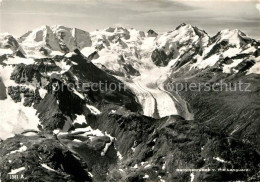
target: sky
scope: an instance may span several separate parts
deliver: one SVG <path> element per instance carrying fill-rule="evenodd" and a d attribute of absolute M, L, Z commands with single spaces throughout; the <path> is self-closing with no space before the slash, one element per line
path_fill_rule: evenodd
<path fill-rule="evenodd" d="M 22 35 L 28 31 L 44 25 L 61 25 L 78 28 L 91 32 L 97 29 L 103 29 L 110 27 L 123 26 L 129 28 L 133 28 L 145 31 L 152 29 L 160 33 L 163 32 L 173 30 L 180 24 L 184 22 L 205 30 L 209 35 L 213 36 L 219 31 L 225 29 L 239 29 L 255 39 L 260 39 L 260 5 L 260 1 L 254 0 L 241 0 L 239 1 L 231 0 L 144 0 L 64 0 L 0 0 L 1 4 L 0 9 L 0 33 L 7 32 L 17 37 Z"/>

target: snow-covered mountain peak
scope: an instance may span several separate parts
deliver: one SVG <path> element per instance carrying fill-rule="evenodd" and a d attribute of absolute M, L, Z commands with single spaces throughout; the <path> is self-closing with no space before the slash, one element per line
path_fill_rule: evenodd
<path fill-rule="evenodd" d="M 241 31 L 237 29 L 229 30 L 231 29 L 227 29 L 220 31 L 217 35 L 212 38 L 212 42 L 229 42 L 227 43 L 233 46 L 240 47 L 244 40 L 242 39 L 248 39 L 250 38 L 246 36 L 246 34 Z"/>
<path fill-rule="evenodd" d="M 190 25 L 192 24 L 187 24 L 183 23 L 179 25 L 175 30 L 177 30 L 182 31 L 188 33 L 186 32 L 191 32 L 199 36 L 203 36 L 207 35 L 208 37 L 208 34 L 203 30 L 202 30 L 195 26 Z"/>
<path fill-rule="evenodd" d="M 209 37 L 206 32 L 199 29 L 188 24 L 182 24 L 179 26 L 173 31 L 168 32 L 163 34 L 158 37 L 158 41 L 157 42 L 160 48 L 161 47 L 167 47 L 167 44 L 171 44 L 175 43 L 177 47 L 185 45 L 186 46 L 192 46 L 192 44 L 199 44 L 203 46 L 207 46 L 209 39 Z"/>
<path fill-rule="evenodd" d="M 47 49 L 55 51 L 61 51 L 57 38 L 55 37 L 53 32 L 50 26 L 45 25 L 28 32 L 22 36 L 18 39 L 19 43 L 23 46 L 26 51 L 27 54 L 33 54 L 35 50 L 36 51 L 40 51 L 40 49 L 45 49 L 47 52 Z"/>
<path fill-rule="evenodd" d="M 182 24 L 175 29 L 175 30 L 158 35 L 155 41 L 156 47 L 155 51 L 152 56 L 153 62 L 156 62 L 156 65 L 166 66 L 171 61 L 170 65 L 181 65 L 185 64 L 192 59 L 194 55 L 201 54 L 205 48 L 209 43 L 210 38 L 205 31 L 199 29 L 188 24 Z"/>
<path fill-rule="evenodd" d="M 49 26 L 45 25 L 33 30 L 28 32 L 19 38 L 19 43 L 23 46 L 25 50 L 28 55 L 37 54 L 41 54 L 45 56 L 50 55 L 53 51 L 57 51 L 61 53 L 71 52 L 75 49 L 82 49 L 82 48 L 91 46 L 92 44 L 89 33 L 85 31 L 75 28 L 71 28 L 59 25 L 53 26 Z"/>
<path fill-rule="evenodd" d="M 257 55 L 258 47 L 260 43 L 257 41 L 249 37 L 241 31 L 237 29 L 232 30 L 226 29 L 219 32 L 214 36 L 210 40 L 210 44 L 207 46 L 202 55 L 197 57 L 197 62 L 192 67 L 203 68 L 210 67 L 216 65 L 219 70 L 223 69 L 223 72 L 229 73 L 238 72 L 238 70 L 250 69 L 252 66 L 246 66 L 252 63 L 246 63 L 252 59 L 251 55 Z M 227 64 L 227 62 L 233 62 L 233 64 Z M 251 65 L 255 64 L 254 60 Z"/>
<path fill-rule="evenodd" d="M 12 54 L 18 52 L 20 52 L 20 54 L 24 54 L 24 52 L 22 48 L 14 37 L 8 33 L 2 33 L 4 34 L 0 34 L 0 57 L 3 54 Z"/>
<path fill-rule="evenodd" d="M 112 28 L 114 27 L 109 27 L 103 30 L 97 30 L 93 32 L 91 32 L 91 37 L 94 39 L 100 39 L 98 40 L 105 39 L 102 41 L 108 41 L 112 43 L 118 42 L 117 41 L 118 39 L 122 39 L 124 41 L 128 41 L 135 40 L 139 37 L 143 37 L 145 36 L 144 32 L 136 30 L 137 29 L 132 28 L 128 29 L 123 27 L 118 27 Z"/>
<path fill-rule="evenodd" d="M 83 30 L 75 28 L 70 28 L 63 26 L 54 26 L 56 27 L 52 27 L 52 29 L 54 32 L 55 36 L 59 39 L 61 45 L 62 42 L 70 51 L 71 51 L 77 48 L 80 49 L 91 46 L 92 44 L 89 33 Z"/>
<path fill-rule="evenodd" d="M 9 49 L 13 51 L 15 51 L 19 48 L 19 44 L 18 43 L 14 37 L 8 33 L 4 33 L 0 34 L 0 48 L 3 49 Z"/>
<path fill-rule="evenodd" d="M 183 23 L 176 27 L 176 30 L 182 28 L 189 29 L 193 29 L 193 26 L 189 24 Z"/>
<path fill-rule="evenodd" d="M 221 30 L 220 33 L 222 36 L 233 36 L 235 35 L 240 36 L 238 35 L 242 36 L 246 36 L 246 34 L 240 30 L 236 29 L 223 29 L 225 30 Z"/>
<path fill-rule="evenodd" d="M 5 37 L 12 36 L 12 35 L 7 32 L 3 32 L 5 33 L 0 33 L 1 42 Z"/>
<path fill-rule="evenodd" d="M 259 42 L 247 36 L 239 30 L 222 30 L 216 36 L 211 37 L 203 30 L 189 24 L 182 23 L 174 30 L 160 34 L 150 30 L 146 33 L 133 28 L 117 27 L 109 27 L 103 30 L 99 30 L 89 33 L 83 30 L 68 27 L 60 25 L 50 26 L 45 25 L 28 32 L 18 39 L 19 44 L 10 34 L 2 34 L 0 38 L 2 54 L 11 54 L 18 51 L 19 48 L 26 57 L 41 58 L 60 56 L 64 55 L 78 49 L 95 64 L 109 70 L 114 74 L 119 75 L 138 75 L 142 68 L 158 66 L 169 66 L 177 69 L 185 65 L 192 65 L 192 68 L 205 68 L 208 66 L 212 66 L 220 60 L 240 54 L 253 54 L 258 50 Z"/>

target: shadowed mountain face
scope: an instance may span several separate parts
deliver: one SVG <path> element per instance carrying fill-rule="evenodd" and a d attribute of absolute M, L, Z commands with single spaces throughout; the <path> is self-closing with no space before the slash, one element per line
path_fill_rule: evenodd
<path fill-rule="evenodd" d="M 174 30 L 161 34 L 151 30 L 146 33 L 138 30 L 119 27 L 89 33 L 85 31 L 59 26 L 46 26 L 30 31 L 16 41 L 11 35 L 4 34 L 0 36 L 0 139 L 0 168 L 2 181 L 11 181 L 12 175 L 17 175 L 20 180 L 35 181 L 191 181 L 259 181 L 260 148 L 259 137 L 260 126 L 259 79 L 260 43 L 238 30 L 224 30 L 211 37 L 204 31 L 190 25 L 182 24 Z"/>
<path fill-rule="evenodd" d="M 0 96 L 0 100 L 3 100 L 7 98 L 6 89 L 6 88 L 3 82 L 2 81 L 1 79 L 0 81 L 0 91 L 1 89 Z"/>

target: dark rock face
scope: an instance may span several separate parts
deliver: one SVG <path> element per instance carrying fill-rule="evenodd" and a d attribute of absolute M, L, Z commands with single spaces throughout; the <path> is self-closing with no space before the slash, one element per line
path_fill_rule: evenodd
<path fill-rule="evenodd" d="M 49 54 L 48 50 L 46 48 L 42 47 L 39 49 L 40 53 L 41 53 L 46 56 Z"/>
<path fill-rule="evenodd" d="M 0 45 L 1 48 L 10 49 L 14 51 L 18 50 L 20 48 L 19 44 L 15 38 L 11 35 L 7 35 L 3 37 L 3 40 L 1 40 Z"/>
<path fill-rule="evenodd" d="M 253 60 L 246 60 L 242 62 L 235 67 L 236 70 L 239 70 L 239 72 L 243 72 L 250 69 L 255 63 L 255 61 Z"/>
<path fill-rule="evenodd" d="M 150 118 L 144 118 L 137 115 L 125 115 L 123 116 L 117 115 L 103 116 L 99 119 L 91 122 L 92 127 L 97 127 L 112 134 L 117 139 L 116 144 L 117 148 L 124 157 L 128 159 L 121 163 L 119 168 L 123 169 L 124 173 L 113 169 L 108 176 L 108 181 L 128 181 L 145 180 L 144 177 L 147 173 L 150 177 L 146 180 L 160 180 L 160 177 L 167 181 L 188 181 L 190 178 L 190 172 L 178 172 L 177 169 L 185 169 L 189 168 L 196 169 L 207 167 L 211 169 L 230 168 L 246 169 L 250 168 L 249 172 L 232 173 L 220 172 L 213 175 L 214 172 L 201 172 L 195 173 L 195 179 L 199 181 L 220 181 L 224 179 L 245 179 L 257 171 L 260 157 L 250 144 L 246 144 L 236 139 L 229 138 L 226 134 L 213 129 L 204 124 L 200 121 L 186 121 L 179 117 L 168 117 L 164 119 L 152 122 Z M 216 160 L 217 157 L 227 160 L 227 163 Z M 256 159 L 245 162 L 246 159 L 250 159 L 251 154 Z M 133 167 L 137 164 L 137 168 Z"/>
<path fill-rule="evenodd" d="M 64 146 L 60 145 L 60 143 L 54 138 L 46 138 L 45 136 L 36 134 L 36 135 L 28 137 L 22 135 L 18 135 L 13 138 L 7 140 L 0 144 L 2 149 L 0 153 L 1 159 L 0 167 L 1 171 L 1 179 L 5 181 L 11 181 L 9 171 L 20 168 L 25 167 L 23 171 L 21 171 L 19 177 L 24 176 L 19 180 L 34 181 L 80 181 L 91 181 L 91 179 L 87 172 L 87 166 L 81 162 L 77 156 L 71 152 Z M 27 149 L 22 152 L 11 152 L 19 149 L 21 146 Z M 4 148 L 7 144 L 10 148 Z"/>
<path fill-rule="evenodd" d="M 178 83 L 195 83 L 215 85 L 215 89 L 221 89 L 223 85 L 217 84 L 221 81 L 226 84 L 231 85 L 226 92 L 226 85 L 222 91 L 204 91 L 202 86 L 201 91 L 187 91 L 183 90 L 178 93 L 190 104 L 190 107 L 195 116 L 194 120 L 199 124 L 195 130 L 200 130 L 202 138 L 195 141 L 200 141 L 203 149 L 192 152 L 199 155 L 196 159 L 201 159 L 201 161 L 197 161 L 199 165 L 194 168 L 201 168 L 208 165 L 210 169 L 214 168 L 218 169 L 222 168 L 231 169 L 247 169 L 247 171 L 233 172 L 196 172 L 194 180 L 201 181 L 245 180 L 246 181 L 250 179 L 254 181 L 260 180 L 257 176 L 259 169 L 259 126 L 259 113 L 260 103 L 255 99 L 259 97 L 259 85 L 258 81 L 260 76 L 252 74 L 246 76 L 244 72 L 254 63 L 246 59 L 235 68 L 238 72 L 235 74 L 225 74 L 218 70 L 213 68 L 208 68 L 202 71 L 192 74 L 193 76 L 186 75 L 184 71 L 179 74 L 173 73 L 173 81 L 178 79 Z M 249 55 L 239 55 L 236 57 L 224 59 L 226 64 L 239 57 L 246 57 Z M 239 82 L 243 83 L 240 90 L 238 84 Z M 224 160 L 216 160 L 217 157 Z"/>
<path fill-rule="evenodd" d="M 49 93 L 55 94 L 54 95 L 56 99 L 59 103 L 59 107 L 64 114 L 69 115 L 70 115 L 70 113 L 80 114 L 84 111 L 82 109 L 85 102 L 78 96 L 72 93 L 66 85 L 62 85 L 62 82 L 54 79 L 49 83 L 52 84 L 52 88 L 50 88 L 48 89 L 53 89 L 53 84 L 58 85 L 60 89 L 53 91 L 54 90 L 49 90 Z"/>
<path fill-rule="evenodd" d="M 14 86 L 16 87 L 11 86 L 9 87 L 8 88 L 8 95 L 17 103 L 22 101 L 22 99 L 21 94 L 24 98 L 24 102 L 23 105 L 27 107 L 31 107 L 33 103 L 37 104 L 39 103 L 41 99 L 38 89 L 34 90 L 36 91 L 31 90 L 28 88 L 20 86 Z"/>
<path fill-rule="evenodd" d="M 39 116 L 42 125 L 45 130 L 49 130 L 52 131 L 55 129 L 64 129 L 65 131 L 69 130 L 72 126 L 72 121 L 76 118 L 75 114 L 80 115 L 87 111 L 87 109 L 85 105 L 86 104 L 84 100 L 72 92 L 70 88 L 69 89 L 67 85 L 64 85 L 61 81 L 56 79 L 52 79 L 47 87 L 48 87 L 48 92 L 47 94 L 41 102 L 37 105 L 35 107 Z M 59 89 L 54 88 L 54 87 L 58 87 Z"/>
<path fill-rule="evenodd" d="M 124 88 L 124 85 L 117 79 L 101 70 L 91 63 L 78 51 L 76 55 L 66 60 L 68 64 L 73 61 L 76 65 L 71 66 L 70 70 L 62 75 L 55 75 L 51 77 L 43 76 L 52 71 L 61 71 L 55 64 L 55 62 L 59 62 L 64 57 L 57 57 L 53 59 L 42 59 L 36 60 L 37 64 L 31 65 L 17 64 L 10 78 L 14 79 L 16 83 L 29 83 L 27 84 L 35 83 L 40 86 L 47 88 L 48 92 L 43 99 L 40 97 L 38 87 L 34 92 L 24 87 L 10 87 L 8 94 L 12 97 L 15 102 L 22 102 L 21 93 L 24 97 L 24 106 L 31 106 L 34 102 L 34 106 L 37 110 L 38 115 L 41 121 L 41 127 L 46 130 L 63 129 L 66 131 L 73 127 L 72 121 L 76 118 L 76 115 L 90 113 L 89 109 L 86 108 L 86 103 L 84 100 L 74 93 L 73 89 L 75 89 L 91 102 L 95 103 L 99 102 L 104 104 L 107 103 L 113 103 L 118 105 L 122 105 L 131 110 L 136 111 L 141 111 L 140 105 L 135 101 L 134 96 L 128 89 Z M 78 83 L 89 83 L 89 87 L 92 84 L 97 86 L 92 86 L 92 91 L 90 88 L 82 91 L 82 87 L 76 88 L 71 88 L 65 83 L 67 82 L 76 84 L 74 77 L 75 75 L 78 79 Z M 111 83 L 117 86 L 117 90 L 112 90 L 108 88 L 105 88 L 105 82 L 108 86 Z M 99 82 L 103 83 L 101 90 L 98 86 Z M 59 87 L 59 89 L 55 90 L 54 85 Z M 43 80 L 44 78 L 46 80 L 44 85 Z"/>
<path fill-rule="evenodd" d="M 59 107 L 57 100 L 54 95 L 48 94 L 47 94 L 43 100 L 36 106 L 36 109 L 39 114 L 39 117 L 41 121 L 42 128 L 46 130 L 63 129 L 64 126 L 66 122 L 72 123 L 71 119 L 66 117 L 66 115 L 62 114 L 62 113 Z"/>
<path fill-rule="evenodd" d="M 126 108 L 131 110 L 134 111 L 139 111 L 141 110 L 141 106 L 135 101 L 135 97 L 133 93 L 127 88 L 126 88 L 122 82 L 118 80 L 114 77 L 110 75 L 96 67 L 93 63 L 87 61 L 87 60 L 81 53 L 76 51 L 77 55 L 73 55 L 70 59 L 72 61 L 76 63 L 77 63 L 77 65 L 73 65 L 70 70 L 70 72 L 78 78 L 80 83 L 88 83 L 93 86 L 91 86 L 92 90 L 87 91 L 87 93 L 83 93 L 88 95 L 90 100 L 91 100 L 95 102 L 103 100 L 109 103 L 111 102 L 117 104 L 121 105 L 123 104 Z M 101 89 L 96 88 L 98 83 L 104 83 L 100 85 Z M 114 85 L 114 88 L 107 88 L 106 85 Z"/>
<path fill-rule="evenodd" d="M 2 61 L 5 61 L 8 57 L 8 55 L 4 54 L 5 55 L 1 55 L 0 58 L 0 64 L 4 66 L 7 65 Z"/>
<path fill-rule="evenodd" d="M 140 72 L 134 68 L 133 67 L 131 64 L 126 64 L 125 63 L 124 68 L 129 75 L 138 76 L 140 75 Z"/>
<path fill-rule="evenodd" d="M 157 37 L 158 35 L 155 31 L 150 29 L 147 33 L 148 35 L 146 36 L 151 37 Z"/>
<path fill-rule="evenodd" d="M 32 83 L 35 78 L 36 80 L 36 81 L 40 83 L 41 81 L 42 75 L 41 75 L 37 65 L 30 65 L 18 64 L 15 69 L 11 76 L 11 79 L 15 81 L 17 83 L 25 83 L 29 82 Z"/>
<path fill-rule="evenodd" d="M 69 48 L 67 46 L 64 41 L 64 36 L 65 38 L 66 34 L 65 32 L 58 32 L 58 33 L 57 37 L 59 46 L 61 50 L 65 53 L 66 53 L 70 52 Z"/>
<path fill-rule="evenodd" d="M 88 56 L 88 60 L 91 61 L 94 59 L 100 58 L 99 57 L 98 52 L 96 51 L 94 52 Z"/>
<path fill-rule="evenodd" d="M 6 89 L 6 88 L 1 78 L 0 79 L 0 100 L 5 100 L 7 98 Z"/>
<path fill-rule="evenodd" d="M 185 52 L 185 53 L 181 55 L 179 59 L 176 63 L 174 69 L 178 69 L 183 66 L 187 63 L 190 62 L 190 63 L 194 63 L 196 60 L 194 58 L 196 55 L 201 54 L 201 47 L 193 47 L 189 49 Z"/>
<path fill-rule="evenodd" d="M 105 136 L 100 137 L 96 137 L 92 139 L 80 137 L 80 136 L 75 134 L 73 135 L 63 136 L 59 136 L 59 140 L 65 145 L 70 147 L 73 151 L 77 153 L 87 166 L 89 166 L 89 170 L 94 177 L 94 181 L 105 181 L 106 179 L 107 173 L 109 173 L 109 168 L 116 166 L 117 158 L 117 154 L 113 143 L 110 145 L 105 153 L 103 153 L 103 150 L 107 147 L 105 146 L 111 142 L 109 137 Z M 78 143 L 72 142 L 72 138 L 77 138 L 84 142 L 82 142 Z"/>
<path fill-rule="evenodd" d="M 155 65 L 160 66 L 166 66 L 168 64 L 169 60 L 173 55 L 167 55 L 163 50 L 155 49 L 152 53 L 151 58 Z"/>
<path fill-rule="evenodd" d="M 14 54 L 17 56 L 22 58 L 26 58 L 24 54 L 21 50 L 19 50 Z"/>

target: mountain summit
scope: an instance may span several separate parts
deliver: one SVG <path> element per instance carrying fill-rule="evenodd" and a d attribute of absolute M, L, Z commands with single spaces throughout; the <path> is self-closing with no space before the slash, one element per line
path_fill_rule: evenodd
<path fill-rule="evenodd" d="M 37 29 L 28 32 L 22 36 L 18 39 L 19 42 L 24 48 L 27 52 L 38 51 L 44 52 L 46 54 L 50 52 L 51 51 L 70 52 L 78 48 L 79 49 L 86 47 L 90 47 L 92 44 L 89 33 L 79 29 L 74 28 L 70 28 L 58 25 L 56 26 L 43 26 Z"/>

